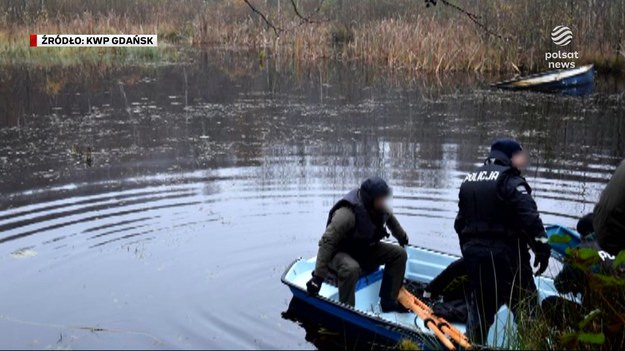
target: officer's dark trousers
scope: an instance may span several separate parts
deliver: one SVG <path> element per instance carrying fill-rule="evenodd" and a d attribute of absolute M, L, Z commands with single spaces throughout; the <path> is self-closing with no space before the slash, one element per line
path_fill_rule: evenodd
<path fill-rule="evenodd" d="M 502 241 L 478 240 L 472 240 L 463 245 L 462 251 L 468 273 L 473 297 L 469 311 L 469 319 L 467 327 L 467 334 L 472 341 L 478 344 L 486 344 L 489 328 L 493 324 L 496 313 L 502 305 L 506 305 L 513 311 L 516 321 L 519 313 L 523 313 L 520 308 L 527 308 L 526 313 L 533 314 L 538 307 L 537 292 L 530 263 L 530 257 L 527 249 L 519 249 L 519 245 L 507 243 Z"/>
<path fill-rule="evenodd" d="M 380 242 L 370 248 L 369 252 L 357 261 L 353 256 L 343 252 L 337 252 L 328 266 L 337 273 L 338 279 L 339 298 L 340 302 L 355 306 L 355 290 L 356 284 L 360 276 L 363 272 L 385 264 L 383 278 L 380 291 L 380 299 L 396 300 L 404 279 L 407 255 L 404 249 L 396 245 Z"/>

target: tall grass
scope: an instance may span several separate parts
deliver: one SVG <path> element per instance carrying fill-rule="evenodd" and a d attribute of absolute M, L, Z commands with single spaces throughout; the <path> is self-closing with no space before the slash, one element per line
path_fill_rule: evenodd
<path fill-rule="evenodd" d="M 604 68 L 619 70 L 625 68 L 625 3 L 620 1 L 560 1 L 504 0 L 448 1 L 465 7 L 486 29 L 477 25 L 464 13 L 439 1 L 437 6 L 425 7 L 421 0 L 295 0 L 300 16 L 294 11 L 291 0 L 249 0 L 279 31 L 273 29 L 242 0 L 104 0 L 100 1 L 56 0 L 8 0 L 0 3 L 0 59 L 19 53 L 27 44 L 27 33 L 158 33 L 160 46 L 189 46 L 198 48 L 236 50 L 251 49 L 280 61 L 298 64 L 314 64 L 330 58 L 385 66 L 398 71 L 494 71 L 535 70 L 545 68 L 544 52 L 562 50 L 581 52 L 579 63 L 593 62 Z M 559 24 L 569 25 L 574 31 L 574 42 L 565 48 L 552 45 L 549 35 L 552 28 Z"/>
<path fill-rule="evenodd" d="M 515 338 L 515 348 L 533 350 L 538 349 L 561 350 L 565 349 L 588 350 L 602 350 L 623 349 L 625 345 L 625 251 L 621 252 L 608 271 L 600 268 L 601 259 L 597 251 L 589 248 L 572 249 L 567 258 L 567 263 L 579 269 L 587 283 L 583 292 L 581 303 L 576 305 L 574 296 L 561 296 L 567 300 L 561 300 L 556 304 L 546 309 L 543 303 L 543 312 L 535 316 L 525 315 L 519 316 L 521 326 Z"/>

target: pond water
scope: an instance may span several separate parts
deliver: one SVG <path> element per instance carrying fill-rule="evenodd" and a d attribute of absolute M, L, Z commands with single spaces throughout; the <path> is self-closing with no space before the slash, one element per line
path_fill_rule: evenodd
<path fill-rule="evenodd" d="M 290 293 L 279 281 L 283 271 L 297 256 L 313 257 L 331 205 L 370 174 L 384 176 L 394 188 L 393 208 L 414 244 L 458 254 L 459 250 L 453 226 L 461 177 L 485 158 L 490 141 L 501 136 L 516 136 L 531 153 L 532 163 L 526 174 L 545 222 L 574 226 L 577 217 L 591 210 L 610 174 L 625 154 L 625 124 L 622 82 L 601 79 L 594 94 L 578 97 L 494 91 L 487 88 L 487 78 L 466 75 L 439 77 L 389 77 L 382 71 L 372 71 L 357 65 L 330 64 L 312 69 L 221 55 L 202 55 L 192 64 L 122 68 L 5 68 L 0 76 L 0 309 L 1 348 L 314 348 L 298 325 L 280 317 L 289 305 Z"/>

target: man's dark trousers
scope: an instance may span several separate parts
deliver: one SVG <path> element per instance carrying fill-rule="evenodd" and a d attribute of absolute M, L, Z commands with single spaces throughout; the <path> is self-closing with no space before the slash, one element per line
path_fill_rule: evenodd
<path fill-rule="evenodd" d="M 380 298 L 392 301 L 396 300 L 404 279 L 407 257 L 406 251 L 402 247 L 388 243 L 378 242 L 370 247 L 367 253 L 357 256 L 342 252 L 337 252 L 328 266 L 337 273 L 338 279 L 339 298 L 340 302 L 355 306 L 355 288 L 358 280 L 362 273 L 370 271 L 381 265 L 385 265 L 383 278 L 380 291 Z"/>
<path fill-rule="evenodd" d="M 463 245 L 462 251 L 470 281 L 473 297 L 469 311 L 469 319 L 467 327 L 467 333 L 470 339 L 479 344 L 486 344 L 488 331 L 494 321 L 495 315 L 501 306 L 505 304 L 512 310 L 517 321 L 519 311 L 528 310 L 532 313 L 538 308 L 537 292 L 530 263 L 530 256 L 528 251 L 516 243 L 493 240 L 471 240 Z"/>

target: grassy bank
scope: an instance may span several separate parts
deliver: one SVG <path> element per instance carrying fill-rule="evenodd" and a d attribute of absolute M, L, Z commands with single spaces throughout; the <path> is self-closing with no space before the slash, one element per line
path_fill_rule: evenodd
<path fill-rule="evenodd" d="M 192 8 L 178 7 L 172 2 L 128 1 L 88 1 L 84 2 L 59 0 L 60 1 L 7 1 L 0 4 L 0 64 L 24 64 L 37 66 L 72 65 L 79 64 L 113 66 L 122 64 L 172 61 L 176 62 L 182 59 L 181 51 L 171 44 L 184 44 L 171 33 L 184 34 L 179 24 L 193 17 L 191 13 Z M 163 39 L 157 48 L 29 48 L 28 33 L 81 34 L 115 34 L 119 33 L 148 34 L 157 33 Z"/>
<path fill-rule="evenodd" d="M 13 0 L 0 3 L 0 63 L 26 62 L 40 65 L 91 62 L 175 61 L 183 58 L 168 48 L 192 47 L 204 49 L 255 50 L 261 60 L 271 55 L 274 60 L 298 64 L 311 65 L 323 60 L 334 59 L 386 66 L 398 71 L 462 71 L 497 72 L 538 70 L 546 67 L 545 52 L 562 51 L 579 51 L 578 64 L 593 62 L 601 69 L 619 71 L 625 69 L 625 4 L 621 2 L 590 2 L 480 1 L 464 2 L 438 1 L 436 6 L 426 7 L 422 1 L 412 0 L 349 1 L 343 0 L 191 0 L 182 2 L 169 0 L 89 1 L 65 0 Z M 85 33 L 158 33 L 159 49 L 28 49 L 28 33 L 80 34 Z M 565 48 L 554 45 L 550 39 L 550 29 L 561 24 L 571 27 L 574 34 L 574 41 Z M 459 8 L 452 5 L 457 3 L 464 7 Z"/>
<path fill-rule="evenodd" d="M 565 262 L 578 270 L 578 284 L 582 298 L 581 305 L 563 300 L 556 300 L 547 304 L 543 303 L 543 310 L 535 316 L 521 316 L 521 325 L 520 332 L 516 337 L 515 347 L 520 349 L 569 350 L 607 350 L 622 349 L 625 345 L 625 250 L 616 256 L 615 260 L 606 266 L 598 252 L 590 248 L 578 248 L 570 251 Z M 562 297 L 574 298 L 573 294 Z"/>

